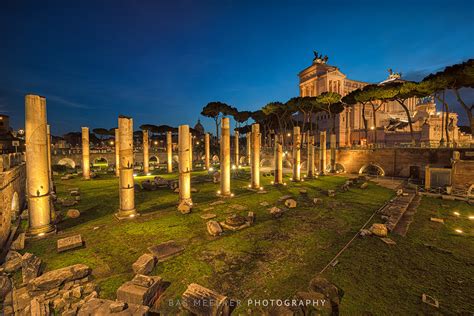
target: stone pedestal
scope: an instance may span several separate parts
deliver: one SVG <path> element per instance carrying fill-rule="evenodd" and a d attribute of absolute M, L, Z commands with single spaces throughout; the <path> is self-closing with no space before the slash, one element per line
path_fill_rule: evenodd
<path fill-rule="evenodd" d="M 331 173 L 334 173 L 336 170 L 336 134 L 331 134 L 330 137 L 330 169 Z"/>
<path fill-rule="evenodd" d="M 189 125 L 180 125 L 179 128 L 178 142 L 179 174 L 179 203 L 186 203 L 192 205 L 191 192 L 191 184 L 190 161 L 190 156 L 189 152 L 190 148 L 190 140 Z"/>
<path fill-rule="evenodd" d="M 148 130 L 143 130 L 143 167 L 144 173 L 146 176 L 149 172 L 149 135 Z"/>
<path fill-rule="evenodd" d="M 308 177 L 312 178 L 313 177 L 314 177 L 315 156 L 314 137 L 315 136 L 310 136 L 309 141 L 309 152 L 310 158 L 308 161 Z"/>
<path fill-rule="evenodd" d="M 138 215 L 135 208 L 134 197 L 134 180 L 133 175 L 134 171 L 133 142 L 133 119 L 125 116 L 120 116 L 118 120 L 120 148 L 120 165 L 119 192 L 120 204 L 118 212 L 115 216 L 120 219 L 132 218 Z"/>
<path fill-rule="evenodd" d="M 237 131 L 235 131 L 234 138 L 234 153 L 235 159 L 234 157 L 235 162 L 234 163 L 237 168 L 238 168 L 240 164 L 239 157 L 239 132 Z"/>
<path fill-rule="evenodd" d="M 252 124 L 251 141 L 251 188 L 255 189 L 259 189 L 260 187 L 260 133 L 259 124 Z"/>
<path fill-rule="evenodd" d="M 326 169 L 326 133 L 327 132 L 324 131 L 320 132 L 320 152 L 319 157 L 320 155 L 319 167 L 319 171 L 321 175 L 325 174 L 326 172 L 325 167 Z"/>
<path fill-rule="evenodd" d="M 230 118 L 222 118 L 221 127 L 220 152 L 220 173 L 221 177 L 220 184 L 220 195 L 225 196 L 231 196 L 230 185 L 231 166 L 230 143 Z"/>
<path fill-rule="evenodd" d="M 210 137 L 209 133 L 206 133 L 205 136 L 205 169 L 208 170 L 209 170 L 210 166 Z"/>
<path fill-rule="evenodd" d="M 283 155 L 283 148 L 281 143 L 278 138 L 278 134 L 275 137 L 275 159 L 274 166 L 275 164 L 274 175 L 274 184 L 276 185 L 283 184 L 283 163 L 282 159 Z"/>
<path fill-rule="evenodd" d="M 83 177 L 86 181 L 90 179 L 90 155 L 89 134 L 89 128 L 87 127 L 83 127 L 81 128 L 82 132 L 82 163 Z"/>
<path fill-rule="evenodd" d="M 246 133 L 246 151 L 247 165 L 251 165 L 251 132 L 247 132 L 249 133 Z"/>
<path fill-rule="evenodd" d="M 173 171 L 173 167 L 172 148 L 172 132 L 170 131 L 169 130 L 166 134 L 166 141 L 167 159 L 167 171 L 168 173 L 172 173 Z"/>
<path fill-rule="evenodd" d="M 120 163 L 119 154 L 119 143 L 120 145 L 119 136 L 119 130 L 117 127 L 115 130 L 115 174 L 118 178 L 120 176 L 119 167 Z"/>
<path fill-rule="evenodd" d="M 35 95 L 26 95 L 25 100 L 25 133 L 26 155 L 27 185 L 27 191 L 29 215 L 29 225 L 27 233 L 29 237 L 39 237 L 55 231 L 55 227 L 51 223 L 50 179 L 48 167 L 47 128 L 46 103 L 46 98 Z"/>
<path fill-rule="evenodd" d="M 301 148 L 301 139 L 300 128 L 299 126 L 295 126 L 293 130 L 293 173 L 292 180 L 297 182 L 301 180 L 301 152 L 300 154 Z"/>

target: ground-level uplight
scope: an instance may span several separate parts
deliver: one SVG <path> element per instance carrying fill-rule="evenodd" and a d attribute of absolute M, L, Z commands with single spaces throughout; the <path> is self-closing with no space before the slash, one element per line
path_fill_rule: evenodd
<path fill-rule="evenodd" d="M 470 220 L 474 220 L 474 215 L 472 215 L 467 218 Z"/>
<path fill-rule="evenodd" d="M 454 214 L 454 215 L 459 217 L 460 215 L 460 213 L 456 211 L 452 213 Z"/>
<path fill-rule="evenodd" d="M 460 229 L 455 229 L 455 232 L 459 234 L 462 234 L 464 232 Z"/>

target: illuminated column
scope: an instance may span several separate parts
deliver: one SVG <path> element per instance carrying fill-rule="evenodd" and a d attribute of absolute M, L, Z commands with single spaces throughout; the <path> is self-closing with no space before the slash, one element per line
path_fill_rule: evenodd
<path fill-rule="evenodd" d="M 235 166 L 238 168 L 240 164 L 239 157 L 239 132 L 237 131 L 235 131 L 234 139 L 235 161 Z"/>
<path fill-rule="evenodd" d="M 89 128 L 87 127 L 82 127 L 82 162 L 83 178 L 87 180 L 91 179 L 90 178 L 90 155 L 89 134 Z"/>
<path fill-rule="evenodd" d="M 247 165 L 251 165 L 251 132 L 247 132 L 249 133 L 246 133 L 246 145 L 247 151 L 246 149 L 247 161 Z"/>
<path fill-rule="evenodd" d="M 260 158 L 260 141 L 261 137 L 259 128 L 259 124 L 252 124 L 251 141 L 251 188 L 256 189 L 260 189 L 260 176 L 259 172 Z"/>
<path fill-rule="evenodd" d="M 168 131 L 166 135 L 166 139 L 167 157 L 167 171 L 168 173 L 172 173 L 173 169 L 172 160 L 172 132 L 170 131 Z"/>
<path fill-rule="evenodd" d="M 330 137 L 330 169 L 331 173 L 334 173 L 336 170 L 336 134 L 331 134 Z"/>
<path fill-rule="evenodd" d="M 190 140 L 189 125 L 180 125 L 178 133 L 178 153 L 179 163 L 178 167 L 179 173 L 179 203 L 187 203 L 192 204 L 191 193 L 191 184 L 190 161 L 190 156 L 189 152 L 190 148 Z"/>
<path fill-rule="evenodd" d="M 50 190 L 52 193 L 53 189 L 53 183 L 52 170 L 51 151 L 51 140 L 50 125 L 47 125 L 47 146 L 48 164 L 48 171 L 50 187 Z"/>
<path fill-rule="evenodd" d="M 119 138 L 119 130 L 117 127 L 115 130 L 115 173 L 118 178 L 120 175 L 119 168 L 120 170 L 119 164 L 120 166 L 119 151 L 119 147 L 120 143 Z"/>
<path fill-rule="evenodd" d="M 351 147 L 351 128 L 352 130 L 351 121 L 351 109 L 352 108 L 348 107 L 346 109 L 346 145 L 347 147 Z"/>
<path fill-rule="evenodd" d="M 120 219 L 136 217 L 135 216 L 139 214 L 136 212 L 134 198 L 134 181 L 133 174 L 134 170 L 133 143 L 133 119 L 125 116 L 119 116 L 118 121 L 119 133 L 120 167 L 119 190 L 120 206 L 116 217 Z"/>
<path fill-rule="evenodd" d="M 274 166 L 275 164 L 274 177 L 274 184 L 282 184 L 283 182 L 283 163 L 282 159 L 283 155 L 283 150 L 282 145 L 279 139 L 278 135 L 275 135 L 275 159 Z"/>
<path fill-rule="evenodd" d="M 26 155 L 27 183 L 27 191 L 29 215 L 29 226 L 27 232 L 29 236 L 42 236 L 55 230 L 55 226 L 51 224 L 50 178 L 48 168 L 47 129 L 46 106 L 46 98 L 35 95 L 26 95 L 25 100 L 25 133 Z"/>
<path fill-rule="evenodd" d="M 293 176 L 292 180 L 295 181 L 300 181 L 301 179 L 301 172 L 300 168 L 301 160 L 300 153 L 301 141 L 300 128 L 299 126 L 295 126 L 293 130 Z"/>
<path fill-rule="evenodd" d="M 314 141 L 314 136 L 309 136 L 309 140 L 308 147 L 309 147 L 308 152 L 309 157 L 308 160 L 308 169 L 307 176 L 310 178 L 314 177 L 315 156 Z"/>
<path fill-rule="evenodd" d="M 324 174 L 325 174 L 326 160 L 326 131 L 322 131 L 321 133 L 320 131 L 320 158 L 319 171 L 321 175 Z"/>
<path fill-rule="evenodd" d="M 209 170 L 210 166 L 210 137 L 209 133 L 206 133 L 205 136 L 205 169 L 208 170 Z"/>
<path fill-rule="evenodd" d="M 148 130 L 143 130 L 143 163 L 144 173 L 146 176 L 149 172 L 149 137 Z"/>
<path fill-rule="evenodd" d="M 189 133 L 189 170 L 192 171 L 193 169 L 193 137 L 191 133 Z"/>
<path fill-rule="evenodd" d="M 221 127 L 220 153 L 220 173 L 221 177 L 220 184 L 220 195 L 225 196 L 230 196 L 231 193 L 230 188 L 230 178 L 231 166 L 230 143 L 230 118 L 222 118 Z"/>

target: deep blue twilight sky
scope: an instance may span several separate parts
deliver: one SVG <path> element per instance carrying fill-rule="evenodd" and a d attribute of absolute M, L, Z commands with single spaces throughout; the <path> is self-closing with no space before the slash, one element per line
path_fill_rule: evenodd
<path fill-rule="evenodd" d="M 47 96 L 48 118 L 55 135 L 70 131 L 79 131 L 81 126 L 110 128 L 116 126 L 118 114 L 131 115 L 135 120 L 135 128 L 144 123 L 178 125 L 195 123 L 203 106 L 210 101 L 223 101 L 242 109 L 255 110 L 270 101 L 285 101 L 298 94 L 297 73 L 311 64 L 314 49 L 328 55 L 330 64 L 338 66 L 349 78 L 376 83 L 386 78 L 388 67 L 400 71 L 409 79 L 421 79 L 424 75 L 450 64 L 474 57 L 474 1 L 321 1 L 267 1 L 221 0 L 211 1 L 185 0 L 163 1 L 51 1 L 1 0 L 0 8 L 0 112 L 10 115 L 15 129 L 24 125 L 24 94 L 29 92 Z M 211 120 L 203 119 L 204 126 L 213 130 Z"/>

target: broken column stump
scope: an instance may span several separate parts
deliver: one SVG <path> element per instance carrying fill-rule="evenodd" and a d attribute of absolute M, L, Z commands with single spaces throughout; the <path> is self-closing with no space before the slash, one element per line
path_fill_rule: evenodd
<path fill-rule="evenodd" d="M 228 297 L 220 294 L 197 284 L 194 283 L 189 285 L 186 291 L 182 295 L 182 303 L 184 308 L 194 314 L 200 316 L 227 316 L 231 314 L 231 302 Z"/>

